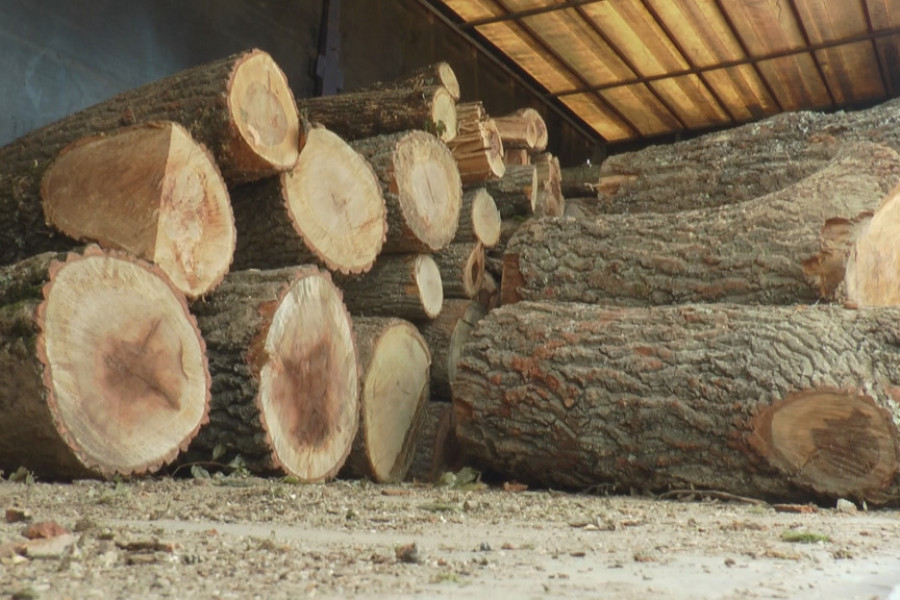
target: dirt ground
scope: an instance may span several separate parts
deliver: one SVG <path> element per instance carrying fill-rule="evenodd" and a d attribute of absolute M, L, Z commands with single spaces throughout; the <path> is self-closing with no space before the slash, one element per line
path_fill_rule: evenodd
<path fill-rule="evenodd" d="M 614 598 L 618 599 L 781 598 L 900 599 L 900 512 L 821 508 L 807 512 L 781 512 L 772 506 L 696 496 L 689 500 L 576 494 L 488 487 L 481 484 L 433 486 L 391 485 L 338 481 L 317 486 L 235 475 L 185 479 L 157 478 L 127 482 L 80 481 L 69 484 L 0 481 L 0 504 L 7 516 L 0 525 L 0 592 L 4 598 L 399 598 Z M 29 540 L 22 534 L 30 524 L 31 533 L 59 536 Z"/>

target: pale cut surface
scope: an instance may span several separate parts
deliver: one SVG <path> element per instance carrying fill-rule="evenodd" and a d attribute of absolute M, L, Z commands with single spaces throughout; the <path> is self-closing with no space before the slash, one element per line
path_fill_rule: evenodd
<path fill-rule="evenodd" d="M 303 238 L 307 246 L 331 269 L 347 274 L 364 272 L 370 269 L 381 249 L 387 232 L 386 209 L 380 184 L 370 164 L 339 136 L 321 126 L 307 132 L 306 142 L 296 167 L 284 175 L 284 191 L 288 213 L 295 229 Z"/>
<path fill-rule="evenodd" d="M 408 323 L 400 323 L 387 329 L 378 341 L 364 377 L 363 390 L 362 416 L 371 466 L 375 480 L 383 482 L 401 479 L 412 457 L 409 432 L 414 427 L 426 396 L 429 380 L 430 353 L 422 337 L 413 325 Z"/>
<path fill-rule="evenodd" d="M 416 258 L 414 266 L 414 276 L 419 292 L 419 297 L 424 311 L 428 317 L 433 318 L 439 314 L 443 303 L 443 285 L 439 267 L 431 256 L 422 254 Z"/>
<path fill-rule="evenodd" d="M 900 224 L 900 189 L 895 189 L 877 210 L 866 228 L 860 235 L 849 257 L 845 278 L 848 300 L 861 306 L 895 306 L 900 304 Z"/>
<path fill-rule="evenodd" d="M 457 134 L 458 125 L 457 127 L 456 102 L 451 93 L 445 88 L 440 88 L 434 95 L 432 114 L 432 121 L 435 125 L 438 132 L 438 136 L 442 141 L 447 142 L 455 138 Z"/>
<path fill-rule="evenodd" d="M 487 249 L 495 246 L 500 242 L 501 218 L 495 202 L 489 193 L 484 188 L 480 188 L 473 199 L 471 215 L 471 220 L 475 236 Z"/>
<path fill-rule="evenodd" d="M 359 398 L 357 362 L 349 316 L 341 300 L 340 293 L 324 273 L 299 278 L 283 297 L 272 319 L 264 344 L 268 359 L 261 369 L 259 399 L 263 423 L 270 438 L 276 460 L 285 471 L 307 482 L 323 481 L 336 474 L 348 455 L 358 427 Z"/>
<path fill-rule="evenodd" d="M 86 254 L 84 258 L 57 265 L 53 280 L 45 289 L 46 301 L 42 308 L 43 328 L 42 339 L 46 355 L 45 381 L 51 392 L 48 402 L 52 412 L 58 412 L 61 433 L 84 465 L 105 475 L 138 473 L 173 459 L 172 450 L 187 445 L 205 419 L 208 408 L 209 381 L 203 342 L 182 298 L 164 279 L 130 259 Z"/>
<path fill-rule="evenodd" d="M 419 240 L 433 250 L 438 250 L 446 246 L 454 237 L 458 225 L 462 193 L 460 174 L 453 156 L 444 144 L 433 136 L 424 132 L 416 131 L 405 136 L 397 145 L 393 161 L 396 187 L 402 211 L 411 230 L 415 232 Z"/>
<path fill-rule="evenodd" d="M 280 171 L 288 170 L 296 164 L 299 151 L 300 125 L 295 100 L 284 74 L 269 54 L 262 52 L 255 52 L 238 64 L 233 73 L 228 96 L 228 105 L 247 152 L 260 158 Z"/>
<path fill-rule="evenodd" d="M 111 135 L 86 138 L 64 149 L 46 173 L 42 185 L 43 206 L 47 221 L 67 235 L 78 240 L 95 241 L 106 247 L 121 249 L 160 266 L 177 288 L 192 299 L 204 295 L 222 280 L 230 265 L 235 245 L 235 227 L 227 188 L 210 154 L 181 126 L 170 121 L 133 126 Z"/>

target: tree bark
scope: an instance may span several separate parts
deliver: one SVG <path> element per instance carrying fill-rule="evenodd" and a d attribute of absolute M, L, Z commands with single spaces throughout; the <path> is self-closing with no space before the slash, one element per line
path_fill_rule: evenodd
<path fill-rule="evenodd" d="M 484 188 L 476 188 L 464 191 L 462 198 L 459 224 L 454 239 L 454 243 L 478 241 L 486 248 L 495 247 L 500 240 L 501 220 L 499 211 L 493 198 Z"/>
<path fill-rule="evenodd" d="M 6 381 L 0 389 L 0 468 L 9 473 L 23 466 L 45 480 L 124 476 L 151 472 L 172 461 L 194 436 L 207 418 L 210 382 L 203 341 L 182 294 L 176 290 L 158 268 L 124 254 L 91 247 L 79 254 L 59 255 L 47 252 L 0 269 L 0 365 Z"/>
<path fill-rule="evenodd" d="M 623 181 L 613 193 L 601 197 L 597 210 L 604 213 L 656 211 L 667 212 L 740 202 L 770 193 L 790 185 L 818 170 L 831 159 L 844 143 L 858 141 L 880 143 L 900 152 L 900 136 L 897 117 L 900 101 L 894 99 L 869 109 L 828 113 L 805 111 L 783 113 L 764 120 L 674 144 L 656 145 L 637 151 L 610 156 L 602 164 L 601 183 L 608 177 L 630 177 L 631 181 Z"/>
<path fill-rule="evenodd" d="M 369 163 L 337 135 L 323 127 L 313 127 L 306 133 L 306 143 L 294 168 L 280 176 L 234 188 L 232 194 L 237 226 L 239 233 L 233 268 L 239 270 L 250 268 L 268 269 L 300 264 L 317 263 L 332 271 L 348 274 L 367 272 L 380 252 L 387 233 L 386 207 L 380 183 Z"/>
<path fill-rule="evenodd" d="M 97 242 L 104 247 L 121 249 L 158 265 L 180 291 L 192 299 L 205 295 L 221 282 L 230 265 L 235 245 L 235 228 L 228 190 L 211 156 L 182 126 L 172 122 L 138 124 L 107 135 L 90 136 L 64 148 L 45 173 L 41 188 L 43 211 L 47 223 L 74 240 Z M 40 246 L 41 230 L 34 230 L 38 241 L 34 246 Z M 34 201 L 33 210 L 40 212 L 41 206 Z"/>
<path fill-rule="evenodd" d="M 515 216 L 534 217 L 538 202 L 538 175 L 535 165 L 509 166 L 505 174 L 500 180 L 486 181 L 482 184 L 494 200 L 502 218 L 507 219 Z"/>
<path fill-rule="evenodd" d="M 347 457 L 358 426 L 358 382 L 357 359 L 349 315 L 327 273 L 309 265 L 268 271 L 247 270 L 230 273 L 216 292 L 192 306 L 206 341 L 212 376 L 212 396 L 209 425 L 199 432 L 185 459 L 225 462 L 239 460 L 251 471 L 262 474 L 281 472 L 291 474 L 305 482 L 325 481 L 337 474 Z"/>
<path fill-rule="evenodd" d="M 384 82 L 378 82 L 364 89 L 423 89 L 435 86 L 444 86 L 456 102 L 460 99 L 460 87 L 455 73 L 448 62 L 437 62 L 414 70 L 395 80 Z"/>
<path fill-rule="evenodd" d="M 524 108 L 502 117 L 493 117 L 500 134 L 504 148 L 510 148 L 525 149 L 531 152 L 541 152 L 545 150 L 548 142 L 548 134 L 546 124 L 540 114 L 534 108 Z"/>
<path fill-rule="evenodd" d="M 346 140 L 354 140 L 414 130 L 428 131 L 446 142 L 454 139 L 457 133 L 456 102 L 450 92 L 442 86 L 372 89 L 334 95 L 297 99 L 299 111 L 311 122 L 320 123 Z"/>
<path fill-rule="evenodd" d="M 424 254 L 381 255 L 370 272 L 362 275 L 350 277 L 335 274 L 335 281 L 343 291 L 345 304 L 353 316 L 375 316 L 396 317 L 415 322 L 434 318 L 440 313 L 443 302 L 443 291 L 440 271 L 432 256 Z"/>
<path fill-rule="evenodd" d="M 484 279 L 485 267 L 485 255 L 483 246 L 478 242 L 452 244 L 442 251 L 432 255 L 439 269 L 443 286 L 443 298 L 474 298 L 481 287 Z"/>
<path fill-rule="evenodd" d="M 463 467 L 461 453 L 455 433 L 455 422 L 452 405 L 445 402 L 428 402 L 425 407 L 419 439 L 411 466 L 407 475 L 407 481 L 430 483 L 436 483 L 444 472 L 457 472 Z"/>
<path fill-rule="evenodd" d="M 720 301 L 775 304 L 805 302 L 835 298 L 844 277 L 849 250 L 886 194 L 900 181 L 900 156 L 888 147 L 867 143 L 851 144 L 821 171 L 781 191 L 757 199 L 723 207 L 672 214 L 611 215 L 598 221 L 537 219 L 524 223 L 506 246 L 501 287 L 503 305 L 522 299 L 593 302 L 635 305 Z"/>
<path fill-rule="evenodd" d="M 462 191 L 459 171 L 453 158 L 446 146 L 435 137 L 423 131 L 411 131 L 359 140 L 352 144 L 372 165 L 381 184 L 386 204 L 388 225 L 387 239 L 382 249 L 385 253 L 433 252 L 441 249 L 451 242 L 458 228 Z"/>
<path fill-rule="evenodd" d="M 359 361 L 362 373 L 360 380 L 360 427 L 341 475 L 357 478 L 367 477 L 378 483 L 398 482 L 404 479 L 410 467 L 419 437 L 429 390 L 430 352 L 424 339 L 413 324 L 399 319 L 372 317 L 368 318 L 356 317 L 352 323 L 359 350 Z"/>
<path fill-rule="evenodd" d="M 850 498 L 876 504 L 898 504 L 898 433 L 892 417 L 900 411 L 900 312 L 896 309 L 849 310 L 834 306 L 790 307 L 719 305 L 613 308 L 561 303 L 523 303 L 499 308 L 480 321 L 464 348 L 453 389 L 458 435 L 467 456 L 505 476 L 552 487 L 584 488 L 599 484 L 656 492 L 669 488 L 716 489 L 739 495 L 784 501 Z"/>
<path fill-rule="evenodd" d="M 435 319 L 418 325 L 431 351 L 432 362 L 430 387 L 432 400 L 451 401 L 451 386 L 455 376 L 460 353 L 474 326 L 487 312 L 486 308 L 478 302 L 455 298 L 446 300 L 441 312 Z"/>

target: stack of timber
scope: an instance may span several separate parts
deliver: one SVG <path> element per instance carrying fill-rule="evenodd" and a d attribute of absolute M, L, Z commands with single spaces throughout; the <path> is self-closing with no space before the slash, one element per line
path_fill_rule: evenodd
<path fill-rule="evenodd" d="M 481 101 L 457 104 L 458 135 L 448 144 L 458 165 L 463 185 L 476 185 L 503 177 L 505 170 L 503 144 L 495 122 L 487 114 Z"/>

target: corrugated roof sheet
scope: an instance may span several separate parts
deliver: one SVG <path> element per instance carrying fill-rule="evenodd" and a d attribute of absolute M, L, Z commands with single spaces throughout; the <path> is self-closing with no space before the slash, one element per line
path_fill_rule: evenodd
<path fill-rule="evenodd" d="M 431 0 L 457 14 L 459 27 L 476 31 L 519 66 L 607 141 L 615 142 L 741 123 L 788 110 L 836 108 L 891 98 L 900 94 L 900 0 Z"/>

